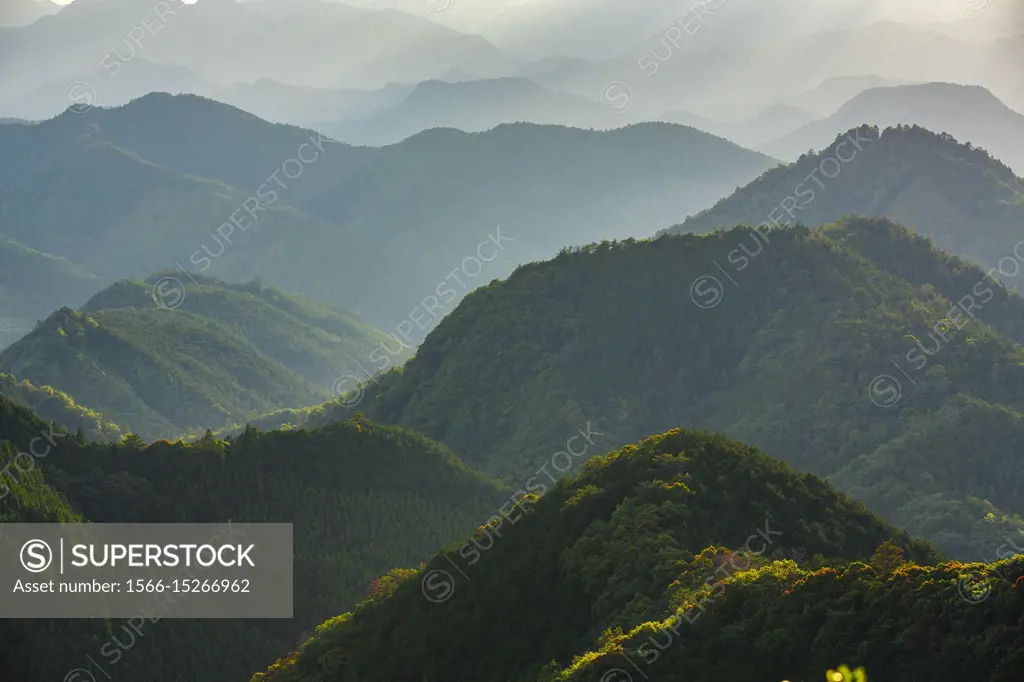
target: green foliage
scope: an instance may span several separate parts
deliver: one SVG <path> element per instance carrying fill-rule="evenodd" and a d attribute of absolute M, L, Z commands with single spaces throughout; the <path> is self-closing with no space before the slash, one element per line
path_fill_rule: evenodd
<path fill-rule="evenodd" d="M 886 541 L 881 544 L 872 556 L 868 563 L 876 572 L 880 577 L 887 578 L 892 575 L 895 571 L 907 563 L 904 557 L 902 548 L 890 541 Z"/>
<path fill-rule="evenodd" d="M 706 210 L 667 230 L 671 233 L 705 233 L 742 224 L 757 225 L 771 220 L 799 221 L 811 227 L 834 222 L 848 215 L 885 217 L 905 225 L 934 241 L 939 247 L 952 254 L 965 256 L 994 267 L 1002 257 L 1012 256 L 1014 247 L 1020 238 L 1019 227 L 1024 220 L 1024 181 L 1005 165 L 989 156 L 985 151 L 957 141 L 947 134 L 937 134 L 916 126 L 900 126 L 883 130 L 866 126 L 839 136 L 828 149 L 804 155 L 795 163 L 775 168 Z M 837 159 L 848 159 L 833 178 L 825 177 Z M 792 217 L 779 206 L 789 197 L 795 201 Z M 1020 289 L 1020 277 L 1006 283 Z M 858 139 L 857 150 L 845 139 Z M 809 177 L 817 170 L 816 180 Z"/>
<path fill-rule="evenodd" d="M 514 472 L 529 490 L 549 486 L 550 464 L 587 423 L 599 433 L 584 457 L 682 424 L 726 433 L 780 457 L 798 469 L 829 477 L 887 518 L 962 560 L 992 559 L 993 551 L 1024 530 L 1024 469 L 1014 454 L 1024 435 L 1024 311 L 1022 299 L 993 283 L 982 269 L 950 257 L 886 220 L 849 219 L 824 229 L 786 228 L 759 235 L 747 227 L 701 237 L 690 235 L 595 245 L 565 251 L 552 261 L 524 266 L 507 280 L 476 291 L 430 335 L 410 362 L 368 386 L 361 408 L 374 420 L 411 427 L 448 445 L 474 466 L 498 476 Z M 713 309 L 699 309 L 690 298 L 694 281 L 717 263 L 727 268 L 735 261 L 735 286 L 721 275 L 723 296 Z M 878 375 L 892 375 L 902 384 L 898 402 L 882 406 L 871 388 Z M 331 404 L 309 413 L 303 424 L 318 425 L 349 414 L 343 405 Z M 959 328 L 937 337 L 936 324 L 950 325 L 959 309 Z M 961 311 L 973 301 L 973 319 Z M 581 452 L 579 439 L 567 446 Z"/>
<path fill-rule="evenodd" d="M 835 649 L 858 639 L 841 639 L 854 625 L 883 624 L 894 609 L 864 611 L 857 622 L 842 621 L 844 632 L 825 631 L 819 643 L 814 625 L 840 606 L 849 583 L 832 568 L 816 572 L 768 557 L 769 547 L 805 546 L 812 553 L 865 561 L 883 541 L 891 541 L 919 563 L 940 559 L 926 544 L 914 542 L 814 476 L 801 475 L 745 445 L 704 433 L 675 430 L 589 461 L 575 480 L 564 480 L 544 497 L 522 507 L 501 526 L 479 530 L 465 545 L 449 547 L 385 598 L 365 600 L 353 614 L 332 623 L 254 680 L 265 682 L 379 681 L 413 679 L 470 679 L 479 681 L 604 680 L 611 669 L 628 667 L 620 656 L 627 648 L 637 665 L 649 665 L 636 649 L 685 613 L 694 621 L 669 652 L 678 662 L 650 668 L 650 679 L 678 679 L 680 669 L 695 680 L 788 679 L 782 674 L 803 674 L 843 657 Z M 447 569 L 455 582 L 451 598 L 436 604 L 423 597 L 431 575 Z M 849 569 L 869 590 L 883 581 L 857 562 Z M 741 643 L 757 645 L 761 656 L 727 654 Z M 964 640 L 990 626 L 972 620 Z M 813 586 L 792 598 L 788 593 L 813 580 Z M 920 608 L 938 610 L 947 607 L 937 599 Z M 944 597 L 957 587 L 943 577 Z M 999 658 L 989 653 L 981 663 L 996 666 Z M 817 576 L 836 578 L 826 590 Z M 947 567 L 914 569 L 948 574 Z M 701 631 L 699 647 L 689 643 Z M 899 617 L 914 621 L 906 608 Z"/>
<path fill-rule="evenodd" d="M 84 444 L 69 434 L 53 431 L 56 444 L 44 458 L 22 457 L 20 464 L 28 473 L 1 477 L 0 504 L 0 521 L 84 520 L 91 522 L 292 522 L 295 530 L 295 619 L 261 621 L 164 621 L 147 625 L 145 635 L 117 666 L 117 674 L 150 682 L 246 679 L 254 670 L 263 669 L 318 624 L 345 611 L 368 594 L 381 599 L 411 573 L 393 570 L 393 566 L 418 565 L 440 546 L 468 533 L 501 503 L 500 485 L 467 467 L 452 452 L 408 430 L 377 425 L 360 418 L 311 431 L 263 432 L 250 428 L 228 441 L 209 436 L 194 444 L 159 442 L 148 444 L 129 434 L 123 445 Z M 0 656 L 0 680 L 60 679 L 89 656 L 98 657 L 101 645 L 124 625 L 119 621 L 0 622 L 0 651 L 20 651 L 20 656 Z M 0 396 L 0 469 L 35 436 L 51 433 L 48 426 L 19 406 Z"/>
<path fill-rule="evenodd" d="M 10 375 L 0 373 L 0 394 L 32 410 L 40 417 L 69 429 L 81 430 L 83 438 L 98 441 L 118 441 L 121 437 L 120 429 L 100 414 L 90 409 L 77 404 L 71 396 L 50 386 L 37 386 L 26 380 L 19 380 Z"/>
<path fill-rule="evenodd" d="M 587 682 L 606 681 L 614 668 L 629 669 L 630 660 L 651 679 L 679 679 L 678 671 L 687 670 L 687 679 L 706 681 L 741 679 L 774 680 L 815 679 L 830 661 L 855 659 L 865 665 L 855 670 L 846 665 L 827 671 L 827 682 L 867 680 L 865 670 L 871 670 L 873 679 L 985 680 L 1003 682 L 1019 679 L 1019 663 L 1024 657 L 1019 635 L 1020 595 L 1011 582 L 996 580 L 985 600 L 972 604 L 961 595 L 962 564 L 953 563 L 930 567 L 914 567 L 882 579 L 862 564 L 854 563 L 837 570 L 810 571 L 786 569 L 777 564 L 725 579 L 713 599 L 707 600 L 699 618 L 689 623 L 683 613 L 673 614 L 667 621 L 646 623 L 613 642 L 583 653 L 555 679 Z M 1002 565 L 1011 580 L 1024 574 L 1024 560 Z"/>
<path fill-rule="evenodd" d="M 154 288 L 166 274 L 157 273 L 146 282 L 122 281 L 95 296 L 78 312 L 64 308 L 53 314 L 30 334 L 0 354 L 0 368 L 38 384 L 52 385 L 146 438 L 173 437 L 197 428 L 222 427 L 277 408 L 318 403 L 330 396 L 335 380 L 348 375 L 364 376 L 359 364 L 385 337 L 352 314 L 255 284 L 231 285 L 207 278 L 185 284 L 171 301 L 160 301 Z M 173 309 L 161 308 L 161 303 L 181 304 Z"/>
<path fill-rule="evenodd" d="M 383 598 L 368 599 L 353 612 L 318 629 L 314 637 L 253 680 L 260 682 L 306 682 L 438 679 L 533 682 L 618 680 L 614 672 L 638 667 L 648 679 L 693 679 L 699 681 L 808 679 L 841 659 L 857 658 L 887 679 L 906 679 L 911 670 L 935 679 L 1012 681 L 1005 648 L 1017 635 L 1018 597 L 1007 582 L 994 587 L 991 600 L 971 605 L 958 596 L 958 579 L 966 568 L 957 563 L 930 565 L 940 558 L 923 543 L 914 542 L 813 476 L 800 474 L 746 446 L 717 435 L 675 430 L 590 461 L 576 479 L 561 481 L 547 496 L 524 507 L 516 522 L 478 532 L 465 545 L 449 547 Z M 814 568 L 771 558 L 765 550 L 772 545 L 788 548 L 800 544 L 814 554 L 845 557 L 836 567 Z M 864 564 L 881 544 L 902 551 L 918 564 L 883 577 Z M 450 599 L 434 604 L 422 592 L 432 572 L 447 567 L 457 581 Z M 952 634 L 951 651 L 935 658 L 932 647 Z M 1002 566 L 1010 580 L 1024 572 L 1023 560 Z M 852 682 L 862 674 L 840 667 L 840 671 Z"/>
<path fill-rule="evenodd" d="M 839 666 L 838 670 L 831 669 L 826 672 L 826 682 L 868 682 L 867 674 L 863 667 L 851 670 L 846 664 Z"/>

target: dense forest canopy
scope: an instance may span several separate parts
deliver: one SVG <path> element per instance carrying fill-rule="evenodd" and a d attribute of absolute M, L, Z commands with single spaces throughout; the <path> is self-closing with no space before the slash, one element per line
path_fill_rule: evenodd
<path fill-rule="evenodd" d="M 682 423 L 717 430 L 755 445 L 801 470 L 829 477 L 864 500 L 875 511 L 961 560 L 981 560 L 1022 530 L 1024 467 L 1015 455 L 1022 422 L 1022 300 L 977 266 L 937 250 L 932 244 L 888 220 L 850 219 L 817 231 L 799 227 L 765 232 L 743 227 L 706 236 L 670 236 L 655 240 L 604 243 L 566 251 L 552 261 L 521 267 L 511 278 L 474 292 L 425 342 L 407 366 L 367 384 L 359 406 L 337 403 L 309 413 L 309 424 L 324 423 L 359 408 L 376 420 L 412 427 L 447 444 L 473 465 L 498 476 L 513 474 L 531 492 L 577 470 L 585 458 L 556 459 L 556 452 L 595 447 L 574 437 L 579 429 L 592 430 L 597 452 Z M 716 298 L 702 298 L 695 284 L 715 270 L 715 263 L 731 268 L 732 282 L 719 272 Z M 966 443 L 987 443 L 967 461 L 959 454 Z M 277 423 L 302 420 L 290 412 Z"/>
<path fill-rule="evenodd" d="M 390 339 L 349 312 L 263 286 L 259 281 L 231 285 L 207 277 L 183 281 L 159 272 L 145 281 L 121 281 L 93 296 L 79 311 L 63 308 L 40 323 L 30 334 L 0 353 L 0 369 L 25 380 L 62 390 L 123 428 L 150 438 L 171 437 L 245 421 L 247 417 L 282 407 L 316 404 L 339 392 L 338 386 L 358 383 L 345 377 L 367 377 L 362 365 L 376 348 Z M 389 343 L 398 364 L 410 354 L 412 348 Z"/>
<path fill-rule="evenodd" d="M 437 548 L 469 532 L 507 497 L 496 481 L 468 468 L 449 450 L 413 432 L 356 419 L 316 429 L 263 433 L 251 428 L 232 440 L 219 440 L 210 435 L 192 444 L 161 441 L 148 444 L 133 436 L 120 445 L 94 444 L 50 426 L 25 408 L 0 397 L 0 521 L 31 522 L 73 519 L 102 523 L 247 522 L 290 522 L 295 528 L 295 616 L 294 620 L 168 621 L 146 624 L 159 635 L 138 637 L 115 621 L 0 621 L 0 651 L 22 651 L 22 656 L 0 656 L 0 680 L 56 679 L 97 651 L 113 632 L 122 644 L 102 649 L 104 664 L 118 666 L 119 673 L 147 680 L 240 679 L 265 666 L 320 622 L 346 610 L 373 589 L 373 580 L 396 566 L 418 565 Z M 62 643 L 59 653 L 48 648 L 54 638 Z M 33 442 L 41 435 L 54 443 Z"/>
<path fill-rule="evenodd" d="M 969 578 L 985 568 L 945 562 L 925 544 L 912 541 L 813 475 L 802 475 L 748 447 L 716 435 L 676 430 L 588 461 L 574 481 L 563 480 L 543 498 L 525 496 L 502 524 L 483 527 L 467 543 L 450 546 L 418 572 L 405 575 L 390 592 L 364 600 L 355 611 L 326 622 L 301 648 L 252 680 L 262 682 L 324 682 L 328 680 L 471 679 L 484 681 L 627 680 L 624 669 L 654 680 L 686 670 L 691 679 L 814 679 L 831 661 L 855 656 L 869 667 L 887 670 L 895 678 L 1014 680 L 1021 653 L 1005 656 L 1019 638 L 1020 596 L 1012 581 L 1024 573 L 1023 561 L 1002 566 L 1008 579 L 983 584 L 991 593 L 981 605 L 967 601 Z M 392 647 L 405 652 L 400 658 L 386 655 Z"/>

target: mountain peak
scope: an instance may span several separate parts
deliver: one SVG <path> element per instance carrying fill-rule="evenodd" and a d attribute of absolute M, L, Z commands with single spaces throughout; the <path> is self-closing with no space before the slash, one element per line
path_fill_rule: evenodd
<path fill-rule="evenodd" d="M 839 110 L 856 110 L 861 113 L 860 108 L 883 106 L 891 102 L 902 102 L 908 105 L 919 106 L 962 107 L 995 107 L 1010 110 L 997 96 L 983 86 L 941 82 L 903 85 L 889 85 L 867 89 L 854 97 Z"/>
<path fill-rule="evenodd" d="M 1024 182 L 1006 165 L 975 145 L 959 141 L 950 133 L 936 133 L 916 125 L 884 128 L 863 124 L 833 138 L 823 150 L 803 153 L 794 163 L 769 170 L 757 180 L 667 231 L 672 233 L 710 232 L 740 224 L 760 225 L 801 222 L 813 226 L 834 222 L 847 215 L 888 216 L 934 239 L 943 249 L 975 258 L 982 263 L 993 263 L 1005 254 L 1007 241 L 1014 233 L 1014 207 L 1024 206 Z"/>
<path fill-rule="evenodd" d="M 950 135 L 957 139 L 997 152 L 1003 162 L 1020 172 L 1024 169 L 1024 116 L 1011 109 L 990 91 L 980 86 L 932 82 L 921 84 L 884 86 L 865 90 L 849 100 L 830 116 L 806 125 L 759 148 L 764 152 L 780 158 L 794 159 L 808 149 L 819 149 L 839 131 L 866 123 L 884 128 L 903 126 L 918 127 Z"/>

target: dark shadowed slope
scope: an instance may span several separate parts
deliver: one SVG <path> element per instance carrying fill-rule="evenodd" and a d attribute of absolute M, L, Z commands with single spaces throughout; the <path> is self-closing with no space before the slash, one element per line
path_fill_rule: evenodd
<path fill-rule="evenodd" d="M 109 674 L 154 682 L 245 680 L 305 636 L 320 622 L 349 608 L 376 587 L 375 579 L 397 566 L 417 565 L 444 544 L 469 533 L 501 503 L 499 484 L 468 468 L 445 448 L 412 432 L 356 420 L 317 430 L 261 433 L 251 429 L 230 442 L 206 438 L 194 444 L 160 442 L 150 445 L 134 440 L 120 446 L 86 444 L 71 436 L 66 437 L 0 396 L 0 472 L 11 463 L 14 452 L 27 450 L 33 437 L 52 438 L 55 445 L 35 444 L 46 457 L 22 459 L 0 478 L 0 522 L 57 521 L 76 517 L 88 522 L 291 522 L 295 532 L 294 620 L 147 620 L 140 636 L 123 621 L 82 620 L 0 621 L 0 649 L 22 655 L 0 657 L 0 680 L 62 679 L 72 670 L 89 664 L 90 657 Z"/>
<path fill-rule="evenodd" d="M 303 647 L 254 680 L 265 682 L 323 682 L 334 680 L 474 679 L 482 681 L 627 680 L 623 670 L 650 674 L 650 680 L 812 679 L 836 660 L 862 659 L 882 679 L 903 679 L 907 671 L 942 673 L 945 679 L 967 682 L 970 673 L 994 673 L 977 679 L 1013 680 L 1004 656 L 1021 661 L 1020 643 L 1014 644 L 1021 602 L 1009 584 L 997 584 L 994 598 L 981 606 L 958 599 L 959 566 L 915 567 L 894 576 L 902 548 L 916 562 L 929 563 L 937 557 L 813 476 L 801 476 L 750 448 L 719 436 L 674 430 L 591 461 L 574 481 L 563 481 L 541 499 L 526 496 L 502 524 L 483 527 L 463 545 L 453 546 L 385 594 L 366 600 L 355 612 L 327 621 Z M 853 593 L 875 605 L 893 592 L 907 599 L 929 582 L 913 608 L 863 608 L 855 619 L 842 595 Z M 962 660 L 936 659 L 927 646 L 941 638 Z M 889 563 L 873 556 L 880 545 L 888 550 Z M 901 633 L 899 637 L 864 636 L 865 631 Z M 753 647 L 760 655 L 736 655 Z M 914 636 L 915 648 L 900 640 Z"/>

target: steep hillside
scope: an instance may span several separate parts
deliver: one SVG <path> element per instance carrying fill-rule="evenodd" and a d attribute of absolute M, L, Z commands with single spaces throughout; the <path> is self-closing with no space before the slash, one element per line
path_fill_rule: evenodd
<path fill-rule="evenodd" d="M 0 374 L 0 395 L 31 410 L 40 418 L 53 423 L 64 429 L 75 432 L 80 428 L 84 437 L 93 441 L 120 441 L 123 435 L 117 425 L 110 422 L 102 415 L 90 409 L 76 404 L 73 398 L 65 393 L 48 386 L 35 386 L 30 382 L 5 374 Z"/>
<path fill-rule="evenodd" d="M 192 429 L 216 428 L 282 407 L 314 404 L 328 398 L 340 376 L 366 376 L 359 364 L 385 337 L 349 313 L 252 283 L 232 286 L 207 278 L 185 284 L 165 274 L 156 274 L 148 282 L 122 281 L 94 297 L 78 312 L 65 307 L 50 316 L 33 331 L 0 354 L 1 370 L 40 385 L 52 386 L 73 396 L 76 402 L 100 412 L 119 425 L 147 437 L 175 437 Z"/>
<path fill-rule="evenodd" d="M 1021 280 L 1013 263 L 1024 215 L 1024 180 L 982 150 L 958 143 L 955 139 L 915 127 L 891 128 L 881 132 L 876 128 L 862 127 L 836 137 L 827 150 L 802 156 L 796 163 L 773 169 L 710 208 L 669 229 L 669 233 L 709 232 L 741 224 L 754 225 L 800 222 L 813 226 L 833 222 L 847 215 L 885 216 L 931 238 L 942 250 L 969 257 L 989 267 L 1001 265 L 1006 285 L 1019 288 Z"/>
<path fill-rule="evenodd" d="M 265 355 L 278 361 L 292 371 L 322 388 L 331 389 L 339 376 L 360 371 L 360 363 L 377 345 L 392 339 L 368 325 L 357 315 L 324 303 L 264 286 L 258 279 L 242 284 L 229 284 L 213 278 L 198 276 L 191 278 L 179 272 L 171 279 L 167 273 L 157 273 L 144 282 L 131 280 L 119 282 L 94 296 L 80 309 L 85 313 L 92 314 L 115 310 L 174 310 L 187 312 L 216 323 L 249 342 Z M 408 347 L 398 353 L 398 363 L 402 362 L 412 353 Z"/>
<path fill-rule="evenodd" d="M 437 128 L 384 148 L 354 147 L 334 142 L 318 132 L 269 123 L 237 109 L 194 96 L 152 94 L 118 109 L 68 113 L 35 126 L 0 126 L 0 179 L 6 199 L 0 235 L 47 253 L 71 259 L 104 278 L 91 293 L 121 277 L 142 277 L 167 267 L 234 280 L 261 279 L 267 283 L 353 310 L 379 328 L 404 331 L 403 340 L 413 346 L 467 292 L 494 278 L 509 275 L 517 265 L 554 255 L 563 245 L 648 233 L 697 211 L 777 164 L 774 160 L 698 130 L 667 124 L 643 124 L 608 132 L 526 124 L 508 124 L 477 134 Z"/>
<path fill-rule="evenodd" d="M 295 618 L 291 620 L 163 621 L 145 624 L 144 634 L 125 650 L 99 647 L 114 634 L 126 642 L 122 621 L 5 621 L 0 624 L 0 649 L 21 651 L 24 655 L 1 657 L 0 672 L 4 680 L 58 679 L 91 657 L 120 675 L 149 682 L 244 680 L 324 620 L 349 608 L 374 588 L 374 580 L 395 566 L 419 564 L 440 546 L 468 533 L 498 507 L 504 497 L 497 483 L 468 468 L 446 449 L 410 431 L 354 420 L 317 430 L 262 433 L 251 429 L 230 442 L 207 438 L 197 443 L 129 443 L 119 447 L 89 444 L 55 433 L 55 446 L 28 467 L 23 463 L 1 482 L 13 492 L 0 499 L 0 521 L 26 521 L 78 517 L 91 522 L 291 522 L 295 532 Z M 0 398 L 0 470 L 12 448 L 25 451 L 31 437 L 52 432 L 29 413 Z"/>
<path fill-rule="evenodd" d="M 563 480 L 539 499 L 520 490 L 521 501 L 499 522 L 483 528 L 461 545 L 452 545 L 385 597 L 368 599 L 357 610 L 326 622 L 302 648 L 253 680 L 280 682 L 341 680 L 472 679 L 484 682 L 571 679 L 631 679 L 599 674 L 627 663 L 612 660 L 631 630 L 633 650 L 667 618 L 691 619 L 668 640 L 683 639 L 669 656 L 717 662 L 688 668 L 687 676 L 703 680 L 798 678 L 854 653 L 841 638 L 852 627 L 839 615 L 838 585 L 879 598 L 887 577 L 873 553 L 887 541 L 904 550 L 908 559 L 927 564 L 939 558 L 925 545 L 911 540 L 817 478 L 798 474 L 745 445 L 703 433 L 675 430 L 590 461 L 573 481 Z M 997 640 L 946 673 L 975 669 L 1006 670 L 996 645 L 1011 641 L 1021 609 L 1018 596 L 1005 584 L 997 589 L 1002 615 L 989 621 L 970 617 L 971 605 L 949 603 L 956 594 L 956 567 L 910 568 L 915 583 L 925 576 L 941 579 L 918 609 L 942 615 L 942 622 L 969 622 L 968 632 L 958 632 L 958 650 L 966 647 L 972 634 Z M 891 641 L 873 643 L 857 652 L 886 680 L 910 666 L 910 660 L 880 662 L 880 654 L 899 650 Z M 863 610 L 860 625 L 909 627 L 918 619 L 908 609 Z M 769 660 L 723 655 L 728 646 L 749 632 L 764 633 L 747 644 L 771 653 Z M 650 679 L 682 679 L 664 662 Z M 938 666 L 923 649 L 914 655 L 913 664 Z M 841 582 L 835 572 L 851 561 L 872 561 L 874 568 L 854 562 Z M 907 592 L 902 576 L 888 585 Z M 810 608 L 797 620 L 784 615 Z M 999 613 L 991 603 L 983 613 Z M 705 618 L 723 627 L 706 627 Z"/>
<path fill-rule="evenodd" d="M 557 452 L 594 452 L 681 424 L 724 431 L 817 476 L 839 475 L 851 486 L 864 475 L 851 472 L 900 447 L 910 433 L 922 429 L 935 454 L 924 469 L 888 467 L 889 476 L 871 479 L 873 508 L 899 518 L 906 527 L 959 559 L 978 559 L 1022 528 L 1024 466 L 1015 455 L 1015 419 L 1005 418 L 1001 430 L 988 432 L 983 421 L 960 416 L 965 438 L 987 446 L 972 449 L 973 476 L 960 474 L 959 454 L 936 423 L 974 398 L 1011 414 L 1024 413 L 1021 337 L 1022 303 L 972 265 L 944 254 L 886 221 L 851 220 L 823 231 L 794 228 L 758 234 L 747 227 L 710 235 L 597 245 L 565 252 L 550 262 L 525 266 L 509 279 L 474 292 L 428 339 L 402 371 L 390 373 L 340 404 L 312 414 L 312 425 L 346 414 L 356 404 L 374 419 L 412 427 L 447 444 L 476 466 L 498 475 L 515 474 L 532 484 L 574 470 Z"/>
<path fill-rule="evenodd" d="M 14 161 L 0 169 L 0 178 L 7 192 L 2 234 L 34 249 L 72 260 L 103 277 L 88 293 L 93 293 L 119 277 L 142 277 L 177 261 L 190 266 L 189 255 L 194 251 L 218 259 L 236 257 L 232 245 L 247 236 L 229 222 L 232 215 L 243 225 L 290 236 L 301 234 L 318 235 L 331 231 L 331 226 L 318 218 L 270 204 L 257 213 L 253 203 L 248 204 L 259 220 L 255 224 L 242 208 L 251 194 L 216 181 L 188 175 L 152 163 L 130 151 L 91 137 L 69 137 L 58 150 L 40 150 L 31 146 L 49 130 L 46 124 L 17 127 L 30 131 L 16 141 L 25 148 L 13 150 Z M 19 150 L 29 155 L 24 165 L 17 164 Z M 221 226 L 231 224 L 231 232 Z"/>

